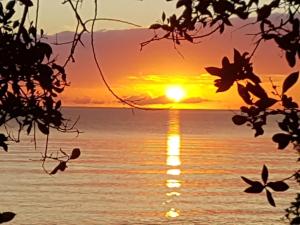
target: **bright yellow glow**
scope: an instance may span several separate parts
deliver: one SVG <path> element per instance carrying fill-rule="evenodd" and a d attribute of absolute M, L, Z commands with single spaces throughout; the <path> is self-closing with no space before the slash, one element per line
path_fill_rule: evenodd
<path fill-rule="evenodd" d="M 168 87 L 166 91 L 166 96 L 170 99 L 176 102 L 180 102 L 185 96 L 186 95 L 185 91 L 182 87 L 178 86 L 171 86 L 173 87 Z"/>
<path fill-rule="evenodd" d="M 179 211 L 173 208 L 172 208 L 164 215 L 169 218 L 174 218 L 179 216 Z"/>
<path fill-rule="evenodd" d="M 172 134 L 168 136 L 167 149 L 167 165 L 172 166 L 177 166 L 181 165 L 180 156 L 180 136 L 177 134 Z"/>
<path fill-rule="evenodd" d="M 170 179 L 168 180 L 167 181 L 166 186 L 169 188 L 180 188 L 181 186 L 181 184 L 179 180 L 174 179 Z"/>
<path fill-rule="evenodd" d="M 181 174 L 181 170 L 179 169 L 171 169 L 167 170 L 167 172 L 168 175 L 179 176 Z"/>
<path fill-rule="evenodd" d="M 179 196 L 182 195 L 178 192 L 172 191 L 173 192 L 169 192 L 165 194 L 169 197 L 175 196 Z"/>

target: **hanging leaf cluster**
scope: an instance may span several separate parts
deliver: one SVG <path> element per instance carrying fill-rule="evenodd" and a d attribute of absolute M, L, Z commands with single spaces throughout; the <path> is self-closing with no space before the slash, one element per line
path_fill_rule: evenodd
<path fill-rule="evenodd" d="M 12 120 L 16 121 L 21 130 L 26 129 L 27 133 L 31 133 L 33 126 L 37 125 L 38 129 L 44 134 L 48 136 L 50 127 L 57 129 L 63 129 L 64 125 L 64 119 L 61 112 L 61 101 L 57 98 L 60 93 L 62 93 L 67 85 L 66 74 L 63 67 L 55 63 L 51 46 L 47 43 L 43 41 L 43 31 L 38 32 L 32 22 L 27 29 L 21 19 L 14 19 L 16 0 L 11 0 L 4 6 L 0 0 L 0 126 L 1 126 Z M 9 138 L 4 134 L 0 134 L 0 146 L 7 152 L 7 142 Z M 21 3 L 26 7 L 33 6 L 32 1 L 28 0 L 22 0 Z"/>
<path fill-rule="evenodd" d="M 267 117 L 271 115 L 281 115 L 284 119 L 278 123 L 278 127 L 285 133 L 278 133 L 273 136 L 273 141 L 278 143 L 278 149 L 284 149 L 290 143 L 296 145 L 300 145 L 300 132 L 299 125 L 300 121 L 298 104 L 293 99 L 293 98 L 287 95 L 288 90 L 294 86 L 297 82 L 299 77 L 299 72 L 294 72 L 287 76 L 282 85 L 282 90 L 280 94 L 275 85 L 273 85 L 272 97 L 270 97 L 266 90 L 260 85 L 261 82 L 259 77 L 253 73 L 253 69 L 250 60 L 247 56 L 247 53 L 241 54 L 235 48 L 234 53 L 234 62 L 231 64 L 228 58 L 224 57 L 222 61 L 222 68 L 212 67 L 207 67 L 206 69 L 209 74 L 220 77 L 215 81 L 215 85 L 217 88 L 217 92 L 223 92 L 229 90 L 235 82 L 237 85 L 237 91 L 239 95 L 247 105 L 240 108 L 242 114 L 233 116 L 232 121 L 237 125 L 241 125 L 245 124 L 255 130 L 255 137 L 265 134 L 263 128 L 267 123 Z M 273 108 L 276 103 L 281 103 L 282 109 L 273 110 Z"/>
<path fill-rule="evenodd" d="M 234 62 L 230 63 L 227 57 L 222 58 L 222 68 L 212 67 L 205 68 L 209 74 L 220 77 L 214 82 L 218 92 L 223 92 L 229 90 L 235 82 L 237 85 L 237 92 L 246 105 L 240 108 L 240 114 L 236 114 L 232 118 L 233 123 L 237 125 L 243 125 L 245 124 L 255 130 L 255 137 L 259 136 L 264 134 L 264 127 L 267 123 L 268 116 L 277 116 L 277 122 L 280 132 L 274 134 L 272 140 L 278 145 L 278 149 L 285 149 L 289 144 L 293 144 L 294 148 L 299 152 L 300 146 L 300 112 L 298 103 L 287 93 L 297 82 L 299 77 L 299 72 L 294 72 L 288 75 L 282 84 L 280 92 L 278 87 L 271 82 L 273 90 L 269 94 L 261 85 L 259 77 L 253 73 L 253 68 L 249 56 L 247 59 L 247 53 L 241 54 L 236 50 L 234 50 Z M 242 179 L 251 186 L 244 191 L 248 193 L 260 193 L 265 189 L 268 202 L 270 205 L 275 206 L 275 202 L 273 198 L 271 190 L 279 192 L 288 190 L 288 185 L 283 181 L 271 182 L 267 182 L 268 178 L 268 169 L 264 165 L 262 173 L 262 178 L 263 182 L 255 181 L 242 177 Z M 299 197 L 297 201 L 290 204 L 292 205 L 287 211 L 287 217 L 291 224 L 296 224 L 300 221 L 299 214 L 295 213 L 299 211 Z M 299 171 L 287 179 L 295 178 L 296 182 L 300 183 Z M 293 46 L 293 50 L 297 50 L 298 46 Z M 279 106 L 276 110 L 275 105 Z M 290 66 L 293 66 L 289 61 Z M 300 35 L 298 34 L 298 40 Z"/>
<path fill-rule="evenodd" d="M 214 76 L 218 76 L 220 78 L 215 80 L 215 85 L 218 89 L 217 88 L 217 92 L 223 92 L 229 90 L 235 81 L 246 80 L 246 79 L 252 82 L 258 86 L 261 81 L 258 76 L 254 74 L 252 66 L 250 62 L 250 58 L 248 57 L 248 53 L 241 54 L 238 50 L 234 49 L 234 60 L 231 64 L 228 57 L 223 57 L 222 62 L 222 68 L 212 67 L 207 67 L 205 68 L 208 73 Z M 246 102 L 250 104 L 252 103 L 247 93 L 244 93 L 244 88 L 240 83 L 238 87 L 240 94 Z"/>

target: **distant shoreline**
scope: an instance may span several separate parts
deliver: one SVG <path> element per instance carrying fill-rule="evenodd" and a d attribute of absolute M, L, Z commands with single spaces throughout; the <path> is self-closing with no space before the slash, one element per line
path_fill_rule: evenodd
<path fill-rule="evenodd" d="M 66 109 L 109 109 L 118 109 L 131 110 L 146 111 L 144 110 L 138 109 L 126 107 L 110 107 L 92 106 L 64 106 L 61 108 Z M 152 110 L 150 107 L 148 111 L 167 111 L 172 110 L 189 111 L 237 111 L 240 109 L 182 109 L 168 108 L 170 109 L 162 108 L 153 108 Z"/>

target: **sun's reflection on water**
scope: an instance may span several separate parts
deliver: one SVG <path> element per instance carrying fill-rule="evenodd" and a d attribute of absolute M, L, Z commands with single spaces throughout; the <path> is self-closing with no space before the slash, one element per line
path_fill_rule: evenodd
<path fill-rule="evenodd" d="M 167 202 L 172 206 L 169 209 L 164 215 L 168 218 L 175 218 L 180 216 L 180 210 L 176 209 L 172 203 L 175 198 L 181 195 L 180 190 L 182 183 L 180 179 L 181 171 L 180 167 L 181 163 L 180 156 L 180 138 L 179 115 L 179 111 L 171 110 L 169 112 L 169 126 L 167 140 L 167 153 L 166 164 L 168 168 L 166 172 L 168 176 L 166 183 L 166 187 L 171 190 L 165 194 L 169 198 Z"/>
<path fill-rule="evenodd" d="M 169 175 L 179 176 L 181 174 L 181 170 L 179 169 L 168 169 L 167 172 L 168 176 Z"/>
<path fill-rule="evenodd" d="M 180 135 L 178 134 L 173 134 L 169 133 L 168 136 L 167 147 L 168 145 L 167 152 L 167 165 L 170 166 L 177 166 L 181 165 L 180 156 Z"/>
<path fill-rule="evenodd" d="M 172 208 L 166 213 L 166 217 L 173 218 L 180 216 L 179 215 L 179 211 L 173 208 Z"/>

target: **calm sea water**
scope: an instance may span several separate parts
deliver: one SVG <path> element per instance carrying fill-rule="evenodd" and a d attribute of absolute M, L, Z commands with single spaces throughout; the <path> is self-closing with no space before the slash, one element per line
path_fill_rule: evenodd
<path fill-rule="evenodd" d="M 53 176 L 46 175 L 41 168 L 40 155 L 34 148 L 31 137 L 24 136 L 21 143 L 10 146 L 9 153 L 0 152 L 0 211 L 12 211 L 18 214 L 11 224 L 37 225 L 82 225 L 159 225 L 163 224 L 178 225 L 204 225 L 208 224 L 225 225 L 279 225 L 284 223 L 281 219 L 295 192 L 292 188 L 287 194 L 275 193 L 276 208 L 269 206 L 264 193 L 256 195 L 247 194 L 242 191 L 248 186 L 240 179 L 240 175 L 259 180 L 262 165 L 266 164 L 270 169 L 270 179 L 281 179 L 291 174 L 296 168 L 296 153 L 291 149 L 287 151 L 278 151 L 270 139 L 271 131 L 263 137 L 255 139 L 250 128 L 234 126 L 231 121 L 232 111 L 198 111 L 192 110 L 172 111 L 134 111 L 123 109 L 83 109 L 75 108 L 64 110 L 72 119 L 80 115 L 78 126 L 83 133 L 77 137 L 73 134 L 51 134 L 50 150 L 55 151 L 61 148 L 69 153 L 76 146 L 82 150 L 82 157 L 71 163 L 66 171 Z M 38 150 L 43 150 L 44 139 L 39 139 Z"/>

